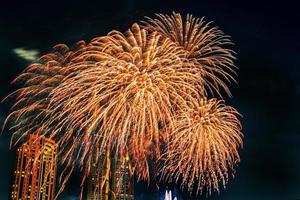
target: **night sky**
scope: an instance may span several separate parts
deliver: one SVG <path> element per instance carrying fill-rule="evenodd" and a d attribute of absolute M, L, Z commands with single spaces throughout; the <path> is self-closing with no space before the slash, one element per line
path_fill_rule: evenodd
<path fill-rule="evenodd" d="M 16 88 L 9 83 L 31 62 L 19 56 L 15 49 L 21 48 L 29 50 L 37 50 L 41 55 L 51 50 L 51 47 L 58 43 L 63 43 L 71 45 L 80 40 L 88 41 L 97 36 L 105 35 L 112 29 L 123 31 L 130 27 L 132 23 L 141 20 L 145 16 L 152 16 L 158 12 L 169 14 L 174 10 L 183 14 L 191 13 L 199 17 L 205 16 L 207 21 L 212 21 L 231 37 L 235 44 L 233 48 L 237 53 L 237 59 L 236 64 L 239 68 L 238 84 L 231 85 L 233 99 L 226 99 L 227 104 L 235 107 L 243 115 L 241 119 L 243 127 L 244 139 L 244 147 L 241 151 L 241 163 L 236 169 L 236 179 L 231 179 L 226 189 L 209 198 L 188 196 L 175 189 L 173 193 L 177 193 L 178 199 L 190 199 L 251 200 L 300 200 L 300 50 L 300 20 L 299 7 L 291 2 L 285 1 L 278 3 L 263 3 L 259 0 L 230 2 L 224 1 L 176 0 L 171 1 L 163 0 L 154 1 L 138 0 L 132 0 L 119 2 L 111 0 L 94 3 L 86 1 L 40 1 L 35 2 L 10 0 L 0 3 L 0 100 Z M 0 200 L 9 199 L 15 164 L 15 148 L 9 149 L 9 142 L 10 134 L 5 129 L 0 138 Z M 160 199 L 165 189 L 157 190 L 153 188 L 147 188 L 145 184 L 136 184 L 135 199 Z M 79 193 L 80 172 L 76 172 L 59 200 L 76 200 Z M 0 125 L 7 115 L 10 103 L 1 103 L 0 108 Z"/>

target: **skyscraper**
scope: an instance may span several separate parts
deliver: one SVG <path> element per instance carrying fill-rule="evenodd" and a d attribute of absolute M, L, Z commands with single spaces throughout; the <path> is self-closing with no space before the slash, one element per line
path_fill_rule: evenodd
<path fill-rule="evenodd" d="M 57 155 L 56 156 L 57 147 L 56 143 L 52 140 L 44 137 L 34 135 L 30 135 L 28 141 L 18 148 L 17 153 L 17 166 L 15 172 L 15 178 L 12 190 L 11 200 L 52 200 L 54 196 L 55 182 L 56 169 Z"/>
<path fill-rule="evenodd" d="M 94 156 L 93 158 L 91 166 L 91 170 L 90 175 L 88 179 L 88 189 L 87 200 L 109 200 L 110 182 L 109 178 L 110 174 L 110 155 L 108 152 L 108 154 L 100 156 L 97 160 Z"/>
<path fill-rule="evenodd" d="M 87 199 L 90 200 L 133 200 L 133 180 L 131 175 L 132 171 L 128 157 L 122 161 L 116 158 L 112 158 L 108 152 L 106 155 L 94 160 L 93 161 L 91 169 L 91 173 L 89 177 L 88 184 L 88 194 Z M 102 170 L 95 170 L 99 168 Z"/>
<path fill-rule="evenodd" d="M 110 199 L 117 200 L 133 200 L 133 186 L 132 171 L 128 156 L 123 160 L 116 158 L 115 157 L 112 161 L 111 177 L 112 193 L 112 198 Z"/>

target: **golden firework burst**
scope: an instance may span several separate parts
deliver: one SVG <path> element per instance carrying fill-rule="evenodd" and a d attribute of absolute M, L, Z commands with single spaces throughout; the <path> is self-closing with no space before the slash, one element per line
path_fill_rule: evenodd
<path fill-rule="evenodd" d="M 50 95 L 51 100 L 48 107 L 52 113 L 44 123 L 45 127 L 50 128 L 51 135 L 61 132 L 66 127 L 65 132 L 59 139 L 62 143 L 67 145 L 74 136 L 85 146 L 82 150 L 84 152 L 80 159 L 82 166 L 97 142 L 102 153 L 109 146 L 122 158 L 128 151 L 138 178 L 149 180 L 147 160 L 150 154 L 159 155 L 159 144 L 161 139 L 160 128 L 167 125 L 174 126 L 174 110 L 183 108 L 190 102 L 195 101 L 194 97 L 198 95 L 197 87 L 199 88 L 197 75 L 182 59 L 184 52 L 170 40 L 162 37 L 156 33 L 148 34 L 144 29 L 140 29 L 138 25 L 134 24 L 131 29 L 127 31 L 125 35 L 114 30 L 106 36 L 97 38 L 87 45 L 80 55 L 76 56 L 72 65 L 68 66 L 73 71 L 60 85 L 53 89 Z M 71 153 L 78 149 L 76 144 L 69 153 L 65 154 L 66 158 L 72 159 Z"/>
<path fill-rule="evenodd" d="M 230 173 L 233 172 L 233 167 L 240 161 L 238 150 L 242 144 L 241 126 L 237 117 L 239 114 L 234 108 L 225 105 L 223 101 L 212 99 L 201 99 L 198 104 L 183 112 L 178 112 L 176 126 L 174 130 L 171 134 L 170 140 L 166 148 L 166 153 L 162 155 L 163 162 L 160 168 L 161 172 L 161 178 L 170 181 L 181 182 L 182 187 L 187 189 L 192 192 L 196 184 L 197 188 L 197 193 L 202 192 L 205 187 L 210 195 L 211 190 L 219 191 L 219 182 L 225 187 Z"/>
<path fill-rule="evenodd" d="M 69 49 L 66 45 L 61 44 L 53 47 L 54 51 L 43 56 L 36 62 L 27 67 L 28 68 L 11 83 L 21 85 L 22 87 L 6 97 L 3 101 L 8 98 L 14 98 L 15 102 L 10 110 L 11 112 L 6 119 L 4 126 L 10 119 L 14 119 L 14 126 L 11 128 L 14 133 L 11 140 L 13 144 L 17 144 L 21 139 L 29 134 L 37 133 L 38 128 L 43 125 L 45 116 L 49 113 L 48 107 L 50 100 L 48 97 L 52 90 L 60 84 L 65 77 L 69 74 L 69 70 L 66 66 L 70 64 L 70 59 L 74 56 L 74 52 Z M 79 42 L 77 46 L 74 50 L 81 47 L 83 43 Z"/>
<path fill-rule="evenodd" d="M 231 94 L 226 82 L 230 83 L 232 81 L 236 82 L 234 77 L 236 74 L 234 70 L 236 69 L 234 62 L 235 59 L 234 52 L 226 47 L 226 45 L 231 45 L 232 43 L 229 36 L 224 34 L 218 27 L 211 26 L 211 22 L 207 22 L 202 18 L 196 18 L 189 14 L 188 13 L 185 19 L 178 13 L 173 12 L 173 15 L 156 14 L 157 18 L 154 19 L 147 17 L 147 21 L 142 21 L 145 29 L 151 31 L 157 31 L 165 37 L 169 38 L 186 51 L 186 58 L 196 66 L 201 71 L 201 75 L 199 78 L 203 79 L 203 84 L 205 85 L 206 93 L 213 94 L 217 94 L 221 97 L 220 89 L 223 89 L 230 97 Z"/>
<path fill-rule="evenodd" d="M 241 143 L 240 125 L 234 109 L 215 99 L 206 100 L 208 93 L 222 93 L 218 90 L 222 88 L 230 95 L 226 81 L 234 80 L 231 74 L 234 74 L 233 52 L 223 46 L 232 42 L 216 27 L 211 27 L 201 19 L 197 19 L 188 14 L 185 23 L 179 14 L 175 13 L 171 16 L 158 14 L 158 19 L 149 19 L 142 28 L 136 22 L 124 34 L 115 30 L 104 36 L 95 38 L 87 44 L 81 40 L 72 51 L 65 45 L 54 46 L 54 51 L 40 58 L 39 62 L 30 65 L 14 82 L 22 84 L 22 88 L 11 94 L 16 100 L 11 113 L 6 120 L 14 119 L 12 142 L 16 143 L 31 133 L 49 137 L 59 143 L 59 162 L 65 166 L 59 179 L 61 184 L 60 193 L 78 163 L 84 172 L 83 181 L 89 175 L 92 161 L 108 153 L 122 160 L 129 157 L 136 177 L 140 180 L 150 180 L 148 162 L 152 160 L 166 164 L 160 170 L 164 180 L 182 180 L 182 185 L 191 190 L 195 181 L 198 181 L 198 192 L 206 187 L 218 190 L 219 180 L 226 184 L 229 172 L 239 159 L 237 150 Z"/>

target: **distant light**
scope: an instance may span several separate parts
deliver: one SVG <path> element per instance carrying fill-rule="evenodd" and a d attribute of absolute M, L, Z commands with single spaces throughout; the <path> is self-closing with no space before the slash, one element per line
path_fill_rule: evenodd
<path fill-rule="evenodd" d="M 37 50 L 32 49 L 31 51 L 29 48 L 29 50 L 22 48 L 16 48 L 12 50 L 14 51 L 13 52 L 18 56 L 26 60 L 31 61 L 35 60 L 37 59 L 40 52 Z"/>
<path fill-rule="evenodd" d="M 172 197 L 172 192 L 171 191 L 167 191 L 166 189 L 165 196 L 164 200 L 173 200 Z M 175 200 L 177 200 L 176 196 L 174 199 Z"/>

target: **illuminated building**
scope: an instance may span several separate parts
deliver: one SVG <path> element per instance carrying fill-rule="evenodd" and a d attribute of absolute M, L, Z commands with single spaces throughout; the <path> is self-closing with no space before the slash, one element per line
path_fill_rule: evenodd
<path fill-rule="evenodd" d="M 16 167 L 14 184 L 13 185 L 11 199 L 14 200 L 52 200 L 54 197 L 56 166 L 57 161 L 56 154 L 57 146 L 53 140 L 43 137 L 39 137 L 35 135 L 30 135 L 29 140 L 20 147 L 18 148 L 17 153 L 17 167 Z"/>
<path fill-rule="evenodd" d="M 109 180 L 109 171 L 110 163 L 109 154 L 105 156 L 100 157 L 98 162 L 94 156 L 93 159 L 91 166 L 91 170 L 88 182 L 88 194 L 87 199 L 90 200 L 108 200 L 109 198 L 109 185 L 110 187 Z"/>
<path fill-rule="evenodd" d="M 112 187 L 112 199 L 121 200 L 133 200 L 133 180 L 131 175 L 132 171 L 129 160 L 129 159 L 128 155 L 122 163 L 119 159 L 113 159 L 111 173 L 112 173 L 111 177 Z"/>
<path fill-rule="evenodd" d="M 129 161 L 128 157 L 122 162 L 116 158 L 111 159 L 109 152 L 106 156 L 101 157 L 98 161 L 94 160 L 93 161 L 91 169 L 91 173 L 89 177 L 88 186 L 88 190 L 87 199 L 90 200 L 133 200 L 133 180 L 131 175 L 132 171 Z"/>

